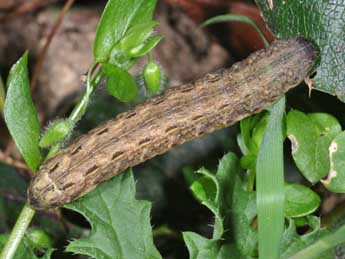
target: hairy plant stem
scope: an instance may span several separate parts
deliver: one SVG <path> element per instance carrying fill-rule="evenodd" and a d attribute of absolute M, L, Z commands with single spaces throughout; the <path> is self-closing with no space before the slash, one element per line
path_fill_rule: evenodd
<path fill-rule="evenodd" d="M 12 259 L 20 243 L 23 238 L 26 231 L 36 211 L 30 207 L 28 203 L 25 204 L 15 224 L 5 245 L 0 255 L 0 259 Z M 72 121 L 74 124 L 81 119 L 81 118 L 85 113 L 91 96 L 94 91 L 104 78 L 104 72 L 100 69 L 96 74 L 93 80 L 90 79 L 92 71 L 95 67 L 95 64 L 93 64 L 90 69 L 87 85 L 85 93 L 81 97 L 76 105 L 72 111 L 68 119 Z M 56 154 L 59 150 L 61 148 L 61 144 L 56 144 L 51 148 L 46 157 L 45 160 L 47 160 Z"/>

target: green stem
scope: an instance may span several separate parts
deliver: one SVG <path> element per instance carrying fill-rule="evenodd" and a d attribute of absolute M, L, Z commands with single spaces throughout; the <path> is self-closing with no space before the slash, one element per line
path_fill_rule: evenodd
<path fill-rule="evenodd" d="M 14 227 L 4 247 L 0 256 L 0 259 L 9 259 L 13 258 L 14 255 L 32 219 L 35 213 L 35 211 L 30 207 L 28 203 L 26 203 L 20 214 Z"/>
<path fill-rule="evenodd" d="M 84 94 L 79 100 L 77 104 L 74 108 L 69 117 L 70 120 L 74 123 L 81 119 L 85 112 L 89 102 L 89 100 L 92 94 L 100 82 L 103 80 L 104 76 L 102 69 L 99 70 L 92 81 L 90 81 L 90 71 L 94 69 L 94 65 L 92 65 L 89 71 L 88 75 L 87 86 L 86 90 Z"/>
<path fill-rule="evenodd" d="M 12 259 L 33 217 L 36 211 L 32 209 L 28 203 L 26 203 L 23 208 L 10 235 L 0 256 L 0 259 Z M 74 123 L 81 119 L 85 112 L 92 94 L 96 88 L 100 83 L 105 76 L 101 68 L 97 73 L 91 82 L 91 74 L 97 64 L 92 64 L 88 76 L 88 80 L 86 90 L 84 94 L 80 99 L 77 104 L 74 108 L 69 117 L 70 120 Z M 59 143 L 51 148 L 45 160 L 49 159 L 53 156 L 60 150 L 61 146 Z"/>
<path fill-rule="evenodd" d="M 90 68 L 88 74 L 87 85 L 85 93 L 80 98 L 77 104 L 72 111 L 68 119 L 74 124 L 80 120 L 83 115 L 84 115 L 88 105 L 91 96 L 94 91 L 101 82 L 105 76 L 101 68 L 95 76 L 93 80 L 90 79 L 92 71 L 94 68 L 96 64 L 92 64 Z M 45 161 L 57 154 L 61 147 L 61 143 L 55 144 L 57 145 L 52 146 L 46 157 Z"/>

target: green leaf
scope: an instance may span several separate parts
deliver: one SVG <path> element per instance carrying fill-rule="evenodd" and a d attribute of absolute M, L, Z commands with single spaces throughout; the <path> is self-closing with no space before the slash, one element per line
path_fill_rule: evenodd
<path fill-rule="evenodd" d="M 98 26 L 94 43 L 94 59 L 98 62 L 106 62 L 108 59 L 112 50 L 115 46 L 125 35 L 128 30 L 135 25 L 144 23 L 152 20 L 153 12 L 156 4 L 156 0 L 109 0 L 105 8 Z"/>
<path fill-rule="evenodd" d="M 164 37 L 162 36 L 154 36 L 146 42 L 141 44 L 136 47 L 131 49 L 128 54 L 130 57 L 135 58 L 140 57 L 150 52 L 160 41 L 164 39 Z"/>
<path fill-rule="evenodd" d="M 249 145 L 249 149 L 253 154 L 257 155 L 265 130 L 267 124 L 268 116 L 266 115 L 265 114 L 253 129 L 252 136 L 252 138 Z"/>
<path fill-rule="evenodd" d="M 238 140 L 239 145 L 243 154 L 246 155 L 249 153 L 249 148 L 251 140 L 252 132 L 253 129 L 261 119 L 264 113 L 261 113 L 245 118 L 242 120 L 240 122 L 241 136 L 240 141 Z"/>
<path fill-rule="evenodd" d="M 301 172 L 310 182 L 315 183 L 326 176 L 329 171 L 330 163 L 329 161 L 328 148 L 334 137 L 341 132 L 341 127 L 336 118 L 328 114 L 322 113 L 314 113 L 307 115 L 297 110 L 289 111 L 286 121 L 287 121 L 287 133 L 292 145 L 292 154 L 297 166 Z"/>
<path fill-rule="evenodd" d="M 333 192 L 345 193 L 345 136 L 345 131 L 340 134 L 334 138 L 329 147 L 329 153 L 330 169 L 326 180 L 321 181 L 327 189 Z"/>
<path fill-rule="evenodd" d="M 318 128 L 321 134 L 330 134 L 330 137 L 333 138 L 341 132 L 342 130 L 341 126 L 337 119 L 333 116 L 329 114 L 325 113 L 310 113 L 312 114 L 308 114 L 308 115 L 316 125 Z"/>
<path fill-rule="evenodd" d="M 7 80 L 7 93 L 5 103 L 4 117 L 8 128 L 14 140 L 24 159 L 28 165 L 33 171 L 37 170 L 40 164 L 41 157 L 38 144 L 40 129 L 36 111 L 31 98 L 27 66 L 28 60 L 28 53 L 26 52 L 13 67 L 12 67 Z"/>
<path fill-rule="evenodd" d="M 125 70 L 116 66 L 109 64 L 104 64 L 103 67 L 104 72 L 105 72 L 108 77 L 106 88 L 108 93 L 118 99 L 124 102 L 134 100 L 137 95 L 138 91 L 136 83 L 133 77 Z"/>
<path fill-rule="evenodd" d="M 276 104 L 271 109 L 267 124 L 260 148 L 258 155 L 256 169 L 257 174 L 256 177 L 257 202 L 258 220 L 258 228 L 259 258 L 279 258 L 279 253 L 283 231 L 284 223 L 284 171 L 283 148 L 283 120 L 285 109 L 285 96 Z"/>
<path fill-rule="evenodd" d="M 329 155 L 329 147 L 332 141 L 337 135 L 341 133 L 342 129 L 340 124 L 336 118 L 329 114 L 323 113 L 314 113 L 308 114 L 319 130 L 319 137 L 316 143 L 315 158 L 316 166 L 317 170 L 325 176 L 329 170 L 330 166 Z"/>
<path fill-rule="evenodd" d="M 52 123 L 48 126 L 48 128 L 41 138 L 39 142 L 39 146 L 43 148 L 45 148 L 56 144 L 65 140 L 71 132 L 73 125 L 71 121 L 67 119 L 63 120 L 59 120 Z"/>
<path fill-rule="evenodd" d="M 224 259 L 237 259 L 242 258 L 242 256 L 234 245 L 225 244 L 221 245 L 221 242 L 205 238 L 195 233 L 191 232 L 184 232 L 183 237 L 189 251 L 190 259 L 207 259 L 211 258 Z"/>
<path fill-rule="evenodd" d="M 314 192 L 309 188 L 303 185 L 294 183 L 290 184 L 285 184 L 285 217 L 302 217 L 310 214 L 318 208 L 320 204 L 320 197 Z"/>
<path fill-rule="evenodd" d="M 318 251 L 312 256 L 300 257 L 298 256 L 299 252 L 314 246 L 318 241 L 327 236 L 330 232 L 324 229 L 320 228 L 320 222 L 319 218 L 315 217 L 308 216 L 307 219 L 310 230 L 306 234 L 302 235 L 298 235 L 294 221 L 290 219 L 288 228 L 284 231 L 283 240 L 279 259 L 292 259 L 290 258 L 298 259 L 312 258 L 319 259 L 333 259 L 334 255 L 335 249 L 328 250 L 331 248 L 328 244 L 325 246 L 318 243 Z"/>
<path fill-rule="evenodd" d="M 319 154 L 324 154 L 324 149 L 328 147 L 323 145 L 323 140 L 317 145 L 320 135 L 319 127 L 316 124 L 312 118 L 302 112 L 295 110 L 293 110 L 288 113 L 286 120 L 287 126 L 287 135 L 291 142 L 292 148 L 292 155 L 297 166 L 305 178 L 312 183 L 315 183 L 327 175 L 328 169 L 326 164 L 326 169 L 323 165 L 324 163 L 318 163 L 319 160 L 324 162 L 327 157 L 320 157 Z M 322 165 L 319 168 L 318 165 Z"/>
<path fill-rule="evenodd" d="M 70 204 L 66 205 L 66 207 L 80 213 L 90 222 L 92 229 L 92 233 L 90 237 L 86 239 L 74 240 L 67 246 L 67 251 L 86 255 L 96 258 L 110 259 L 119 258 L 133 259 L 140 258 L 162 258 L 153 243 L 150 221 L 150 212 L 151 206 L 149 202 L 145 201 L 139 201 L 135 199 L 135 184 L 132 172 L 129 170 L 100 185 L 92 192 Z"/>
<path fill-rule="evenodd" d="M 29 259 L 27 258 L 34 259 L 50 259 L 54 249 L 48 249 L 45 253 L 43 257 L 38 257 L 34 252 L 35 247 L 32 244 L 25 236 L 24 239 L 20 243 L 15 253 L 15 259 Z M 1 234 L 0 237 L 0 250 L 4 246 L 7 240 L 9 235 L 5 234 Z"/>
<path fill-rule="evenodd" d="M 236 255 L 247 255 L 245 256 L 255 255 L 256 251 L 256 234 L 250 225 L 255 216 L 255 194 L 247 192 L 245 189 L 246 185 L 240 177 L 239 161 L 234 154 L 230 153 L 221 159 L 216 175 L 205 169 L 200 169 L 198 173 L 204 175 L 193 183 L 191 188 L 195 196 L 197 196 L 201 203 L 210 209 L 215 216 L 214 230 L 212 239 L 207 239 L 195 233 L 189 232 L 184 232 L 183 236 L 190 254 L 190 258 L 240 258 Z"/>
<path fill-rule="evenodd" d="M 315 88 L 322 91 L 335 95 L 344 102 L 345 100 L 345 92 L 344 88 L 345 76 L 345 61 L 343 47 L 345 44 L 345 21 L 343 17 L 345 10 L 345 2 L 342 0 L 331 0 L 318 1 L 302 0 L 296 1 L 276 0 L 272 1 L 274 4 L 272 11 L 269 7 L 267 0 L 255 0 L 261 9 L 271 31 L 279 38 L 284 39 L 302 36 L 318 45 L 319 49 L 320 63 L 316 71 L 316 75 L 313 79 Z"/>

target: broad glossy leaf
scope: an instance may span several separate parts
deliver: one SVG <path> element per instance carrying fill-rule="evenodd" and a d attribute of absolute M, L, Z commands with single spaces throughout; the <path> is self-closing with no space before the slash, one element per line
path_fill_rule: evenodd
<path fill-rule="evenodd" d="M 40 129 L 36 111 L 31 98 L 30 92 L 27 62 L 28 64 L 28 53 L 26 52 L 11 69 L 7 81 L 7 93 L 5 103 L 5 108 L 4 113 L 7 126 L 14 140 L 24 159 L 28 165 L 33 171 L 37 170 L 40 164 L 41 157 L 38 143 L 39 139 Z"/>
<path fill-rule="evenodd" d="M 116 66 L 109 64 L 104 64 L 103 69 L 107 76 L 108 76 L 106 88 L 108 93 L 116 98 L 117 98 L 122 101 L 130 101 L 134 99 L 137 95 L 138 91 L 136 83 L 133 77 L 125 70 Z"/>
<path fill-rule="evenodd" d="M 284 209 L 286 217 L 302 217 L 310 214 L 316 210 L 320 204 L 320 198 L 317 194 L 307 187 L 300 184 L 293 183 L 285 185 L 285 207 Z"/>
<path fill-rule="evenodd" d="M 80 213 L 90 222 L 92 230 L 92 235 L 88 238 L 71 241 L 67 247 L 66 251 L 87 255 L 96 258 L 110 259 L 119 258 L 133 259 L 140 258 L 162 258 L 153 243 L 152 232 L 150 221 L 150 212 L 151 206 L 149 202 L 145 201 L 140 201 L 135 199 L 135 184 L 132 172 L 130 170 L 100 185 L 92 192 L 72 203 L 67 205 L 66 207 Z"/>
<path fill-rule="evenodd" d="M 255 0 L 261 9 L 270 29 L 279 38 L 284 39 L 302 36 L 315 43 L 319 48 L 320 63 L 316 70 L 316 74 L 313 79 L 315 88 L 317 89 L 337 96 L 340 100 L 345 101 L 345 54 L 344 50 L 345 40 L 345 22 L 344 18 L 345 4 L 344 0 L 325 0 L 321 1 L 301 0 L 297 1 L 276 0 L 272 1 L 262 0 Z M 269 8 L 269 2 L 273 2 L 273 8 Z"/>
<path fill-rule="evenodd" d="M 98 62 L 106 62 L 108 59 L 112 50 L 115 46 L 125 35 L 128 30 L 135 25 L 144 23 L 152 20 L 153 11 L 156 4 L 156 0 L 109 0 L 105 8 L 98 26 L 94 43 L 94 59 Z"/>
<path fill-rule="evenodd" d="M 329 151 L 330 169 L 326 180 L 322 181 L 327 189 L 333 192 L 345 193 L 345 131 L 340 134 L 334 138 L 329 147 Z"/>
<path fill-rule="evenodd" d="M 316 125 L 321 133 L 324 134 L 332 134 L 329 136 L 334 137 L 339 134 L 342 130 L 341 126 L 337 119 L 333 116 L 329 114 L 325 113 L 310 113 L 308 115 Z"/>

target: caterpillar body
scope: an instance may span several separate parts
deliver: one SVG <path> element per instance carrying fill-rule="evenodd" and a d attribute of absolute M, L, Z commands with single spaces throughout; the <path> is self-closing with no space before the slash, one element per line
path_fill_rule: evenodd
<path fill-rule="evenodd" d="M 230 68 L 217 71 L 206 75 L 202 78 L 193 82 L 170 88 L 166 92 L 143 103 L 92 130 L 42 165 L 37 175 L 34 176 L 28 190 L 28 200 L 32 207 L 39 210 L 58 207 L 77 199 L 86 193 L 94 189 L 99 183 L 103 182 L 129 168 L 168 151 L 175 146 L 217 130 L 231 125 L 248 116 L 261 111 L 266 107 L 276 101 L 290 89 L 301 83 L 308 75 L 313 66 L 316 59 L 316 52 L 312 44 L 301 38 L 282 41 L 276 41 L 269 48 L 256 52 L 243 61 L 235 64 Z"/>

